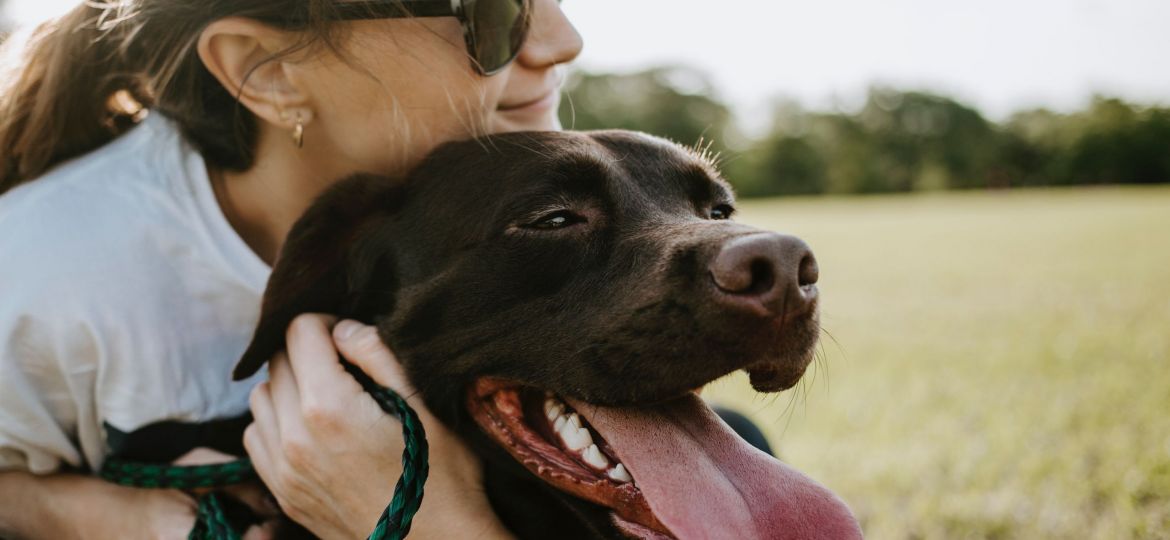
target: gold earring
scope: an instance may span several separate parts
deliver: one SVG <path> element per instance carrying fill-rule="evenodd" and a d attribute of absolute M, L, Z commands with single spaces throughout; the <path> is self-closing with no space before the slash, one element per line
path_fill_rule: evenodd
<path fill-rule="evenodd" d="M 297 114 L 296 124 L 293 131 L 292 136 L 293 141 L 297 148 L 302 148 L 304 140 L 304 125 L 300 114 Z"/>

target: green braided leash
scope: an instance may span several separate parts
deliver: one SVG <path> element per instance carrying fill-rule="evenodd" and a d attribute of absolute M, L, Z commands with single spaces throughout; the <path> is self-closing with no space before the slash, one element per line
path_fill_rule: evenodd
<path fill-rule="evenodd" d="M 239 533 L 233 529 L 226 516 L 218 496 L 214 493 L 209 493 L 199 498 L 195 525 L 188 536 L 188 540 L 241 540 Z"/>
<path fill-rule="evenodd" d="M 417 415 L 398 394 L 376 383 L 357 367 L 342 359 L 343 366 L 375 400 L 383 410 L 402 420 L 405 445 L 402 457 L 403 472 L 397 482 L 392 500 L 382 514 L 368 540 L 400 540 L 406 537 L 423 498 L 423 488 L 429 472 L 428 447 L 423 426 Z M 163 465 L 108 459 L 98 473 L 104 479 L 125 486 L 145 488 L 174 489 L 189 489 L 223 487 L 257 479 L 251 460 L 245 458 L 237 461 L 221 464 L 190 466 Z M 188 538 L 192 540 L 240 540 L 240 534 L 229 525 L 220 498 L 213 492 L 199 498 L 196 523 Z"/>
<path fill-rule="evenodd" d="M 250 459 L 245 458 L 234 462 L 209 465 L 183 466 L 143 463 L 111 459 L 105 462 L 99 474 L 102 478 L 125 486 L 147 488 L 172 489 L 191 489 L 221 487 L 242 483 L 256 478 Z"/>

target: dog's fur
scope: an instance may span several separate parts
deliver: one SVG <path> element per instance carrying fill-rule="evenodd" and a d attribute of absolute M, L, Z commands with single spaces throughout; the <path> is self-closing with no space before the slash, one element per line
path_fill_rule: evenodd
<path fill-rule="evenodd" d="M 343 181 L 327 192 L 293 228 L 271 278 L 255 339 L 236 371 L 237 378 L 254 372 L 281 347 L 289 321 L 300 313 L 323 312 L 376 324 L 433 413 L 456 432 L 484 459 L 488 499 L 510 529 L 522 537 L 621 537 L 607 518 L 607 510 L 556 490 L 528 471 L 482 432 L 465 409 L 467 388 L 480 377 L 500 378 L 596 404 L 629 405 L 664 401 L 753 363 L 767 362 L 765 386 L 788 387 L 802 375 L 818 335 L 815 307 L 784 325 L 728 309 L 715 301 L 708 266 L 725 242 L 761 231 L 713 216 L 712 209 L 733 205 L 733 192 L 701 154 L 643 134 L 614 132 L 510 134 L 441 146 L 404 181 L 366 175 Z M 558 213 L 567 219 L 568 226 L 556 227 Z"/>

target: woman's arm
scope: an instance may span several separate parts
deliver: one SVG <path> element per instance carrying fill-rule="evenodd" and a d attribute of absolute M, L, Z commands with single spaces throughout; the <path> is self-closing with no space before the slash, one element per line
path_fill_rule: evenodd
<path fill-rule="evenodd" d="M 20 471 L 0 472 L 0 538 L 14 539 L 64 538 L 93 539 L 116 538 L 185 539 L 195 522 L 195 501 L 178 490 L 151 490 L 122 487 L 94 477 L 66 474 L 39 476 Z"/>
<path fill-rule="evenodd" d="M 390 500 L 401 469 L 402 436 L 400 424 L 382 410 L 338 362 L 338 351 L 377 382 L 404 396 L 423 422 L 429 443 L 431 468 L 422 505 L 411 527 L 412 538 L 508 538 L 508 534 L 491 509 L 483 489 L 481 463 L 454 434 L 429 413 L 407 381 L 400 365 L 378 337 L 374 328 L 346 320 L 330 332 L 333 319 L 322 315 L 303 315 L 294 320 L 287 335 L 288 354 L 280 354 L 269 364 L 270 380 L 257 386 L 250 399 L 255 420 L 245 433 L 244 443 L 260 476 L 270 488 L 285 513 L 322 538 L 365 538 Z"/>

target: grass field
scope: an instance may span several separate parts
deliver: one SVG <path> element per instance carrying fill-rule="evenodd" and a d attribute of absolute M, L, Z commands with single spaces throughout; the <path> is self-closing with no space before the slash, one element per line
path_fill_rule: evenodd
<path fill-rule="evenodd" d="M 775 397 L 757 395 L 738 374 L 710 386 L 705 396 L 752 414 L 789 462 L 835 490 L 852 506 L 870 539 L 1055 538 L 1085 539 L 1170 538 L 1170 189 L 1107 189 L 752 201 L 741 203 L 740 221 L 800 235 L 812 245 L 820 261 L 824 328 L 823 357 L 798 389 Z"/>

